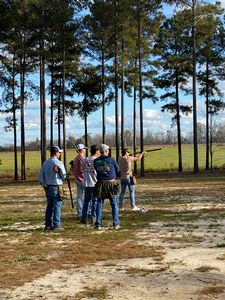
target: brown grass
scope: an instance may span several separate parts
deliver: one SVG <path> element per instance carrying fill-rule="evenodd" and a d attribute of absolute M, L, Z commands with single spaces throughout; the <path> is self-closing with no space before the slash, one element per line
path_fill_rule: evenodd
<path fill-rule="evenodd" d="M 200 267 L 195 269 L 196 271 L 204 273 L 205 272 L 215 271 L 219 271 L 219 268 L 208 266 L 202 266 Z"/>
<path fill-rule="evenodd" d="M 207 295 L 212 296 L 210 295 L 214 296 L 224 292 L 225 288 L 225 286 L 209 286 L 207 287 L 206 287 L 202 289 L 199 292 L 198 290 L 198 295 Z"/>
<path fill-rule="evenodd" d="M 20 242 L 12 247 L 10 240 L 0 237 L 1 250 L 0 269 L 2 270 L 2 274 L 0 277 L 0 287 L 6 287 L 19 286 L 36 278 L 44 275 L 55 269 L 60 269 L 72 267 L 78 267 L 99 261 L 114 259 L 125 259 L 139 257 L 159 257 L 163 256 L 163 252 L 158 250 L 153 247 L 149 246 L 140 245 L 134 241 L 127 242 L 125 251 L 121 242 L 124 240 L 125 236 L 122 234 L 115 239 L 115 233 L 104 237 L 95 235 L 83 236 L 74 236 L 74 239 L 66 239 L 59 236 L 49 235 L 46 236 L 28 237 L 21 239 Z M 19 276 L 18 274 L 23 274 L 23 276 Z"/>
<path fill-rule="evenodd" d="M 137 276 L 141 276 L 145 277 L 149 275 L 154 273 L 163 272 L 169 269 L 167 268 L 169 267 L 163 267 L 156 269 L 152 269 L 136 268 L 129 268 L 126 270 L 127 274 L 128 274 L 133 277 Z"/>
<path fill-rule="evenodd" d="M 103 288 L 95 288 L 91 289 L 87 287 L 85 290 L 86 291 L 82 291 L 78 293 L 77 293 L 73 299 L 80 300 L 84 299 L 85 298 L 92 298 L 100 300 L 102 300 L 106 299 L 107 295 L 108 295 L 108 291 L 106 286 L 101 287 Z M 65 300 L 69 300 L 67 297 L 66 299 L 62 299 Z"/>

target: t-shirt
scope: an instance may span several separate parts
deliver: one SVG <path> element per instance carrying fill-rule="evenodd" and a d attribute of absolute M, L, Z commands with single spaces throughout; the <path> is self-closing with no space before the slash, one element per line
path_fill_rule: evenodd
<path fill-rule="evenodd" d="M 119 166 L 115 160 L 114 158 L 106 156 L 100 156 L 100 157 L 95 159 L 94 162 L 94 167 L 97 173 L 97 179 L 100 180 L 106 180 L 115 179 L 118 175 L 119 177 L 120 170 Z"/>
<path fill-rule="evenodd" d="M 136 159 L 132 156 L 127 155 L 119 157 L 118 162 L 120 167 L 121 175 L 121 179 L 128 179 L 131 175 L 132 177 L 132 171 L 131 162 L 135 160 Z"/>
<path fill-rule="evenodd" d="M 83 183 L 85 187 L 94 187 L 97 181 L 97 173 L 95 169 L 94 168 L 94 159 L 96 159 L 96 157 L 94 156 L 89 157 L 85 158 L 82 165 L 83 169 Z"/>

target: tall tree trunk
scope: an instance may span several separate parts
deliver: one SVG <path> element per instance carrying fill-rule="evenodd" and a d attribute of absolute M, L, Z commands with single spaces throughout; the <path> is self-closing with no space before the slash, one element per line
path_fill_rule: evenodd
<path fill-rule="evenodd" d="M 117 0 L 115 0 L 114 13 L 114 20 L 115 24 L 114 25 L 115 29 L 114 46 L 114 80 L 115 98 L 115 135 L 116 153 L 116 159 L 118 162 L 119 152 L 119 125 L 118 116 L 119 112 L 118 107 L 118 54 L 117 27 Z"/>
<path fill-rule="evenodd" d="M 106 132 L 105 127 L 105 109 L 105 55 L 103 47 L 103 40 L 102 43 L 102 49 L 101 64 L 101 68 L 102 78 L 101 82 L 102 86 L 102 139 L 103 145 L 105 142 L 105 136 Z"/>
<path fill-rule="evenodd" d="M 206 170 L 209 170 L 209 66 L 208 61 L 207 59 L 206 66 Z"/>
<path fill-rule="evenodd" d="M 137 103 L 136 98 L 137 91 L 136 86 L 136 73 L 137 61 L 135 58 L 135 79 L 134 88 L 133 105 L 133 152 L 136 153 L 136 101 Z M 134 174 L 137 174 L 137 163 L 138 162 L 134 161 Z"/>
<path fill-rule="evenodd" d="M 124 41 L 122 38 L 122 45 L 121 62 L 121 147 L 123 150 L 124 146 Z"/>
<path fill-rule="evenodd" d="M 54 62 L 53 58 L 52 57 L 51 64 L 51 97 L 50 114 L 50 148 L 54 147 L 53 146 L 54 138 L 54 120 L 53 109 L 54 93 Z"/>
<path fill-rule="evenodd" d="M 43 163 L 46 159 L 46 110 L 45 91 L 45 68 L 44 49 L 44 27 L 43 24 L 40 28 L 40 92 L 41 112 L 41 161 L 42 165 Z"/>
<path fill-rule="evenodd" d="M 212 130 L 213 132 L 212 127 L 212 111 L 210 107 L 210 169 L 212 173 L 213 163 L 213 137 Z"/>
<path fill-rule="evenodd" d="M 67 165 L 66 148 L 66 119 L 65 102 L 65 48 L 63 48 L 63 58 L 62 79 L 62 107 L 63 129 L 63 140 L 64 158 L 64 163 L 65 167 Z"/>
<path fill-rule="evenodd" d="M 61 84 L 62 80 L 60 79 L 59 87 L 58 102 L 58 109 L 57 107 L 58 111 L 58 145 L 60 149 L 61 147 Z"/>
<path fill-rule="evenodd" d="M 87 103 L 86 105 L 87 98 L 86 100 L 86 96 L 85 94 L 85 98 L 84 102 L 85 100 L 84 111 L 85 109 L 84 119 L 85 135 L 85 146 L 88 147 L 88 132 L 87 119 L 87 109 L 86 107 Z M 88 148 L 86 150 L 86 156 L 88 156 Z"/>
<path fill-rule="evenodd" d="M 25 136 L 24 111 L 25 93 L 25 56 L 24 54 L 22 59 L 21 57 L 20 64 L 20 84 L 21 90 L 20 88 L 21 107 L 21 178 L 22 180 L 26 180 L 26 176 L 25 157 Z"/>
<path fill-rule="evenodd" d="M 176 70 L 176 107 L 177 119 L 176 117 L 177 125 L 177 130 L 178 148 L 178 171 L 181 172 L 183 171 L 182 162 L 182 153 L 181 140 L 181 136 L 180 119 L 180 112 L 179 95 L 179 87 L 178 74 Z"/>
<path fill-rule="evenodd" d="M 142 153 L 144 150 L 144 144 L 143 125 L 143 108 L 142 89 L 142 65 L 141 46 L 141 23 L 140 8 L 139 6 L 138 21 L 138 65 L 139 83 L 139 93 L 140 111 L 140 149 Z M 144 155 L 141 160 L 141 176 L 144 176 Z"/>
<path fill-rule="evenodd" d="M 18 167 L 17 150 L 17 132 L 16 115 L 16 105 L 15 88 L 15 58 L 13 58 L 13 67 L 12 84 L 13 102 L 13 124 L 14 142 L 14 180 L 18 180 Z"/>
<path fill-rule="evenodd" d="M 198 149 L 197 130 L 197 107 L 196 88 L 196 29 L 195 25 L 196 19 L 196 6 L 197 2 L 196 0 L 192 0 L 192 54 L 193 74 L 192 82 L 193 86 L 193 134 L 194 154 L 194 173 L 198 173 L 199 169 L 198 164 Z"/>

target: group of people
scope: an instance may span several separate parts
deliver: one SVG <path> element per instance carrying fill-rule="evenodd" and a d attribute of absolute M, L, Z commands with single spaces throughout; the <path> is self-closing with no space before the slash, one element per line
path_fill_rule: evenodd
<path fill-rule="evenodd" d="M 110 156 L 110 147 L 105 144 L 101 144 L 98 148 L 95 144 L 90 147 L 91 157 L 85 157 L 87 147 L 81 143 L 76 146 L 78 154 L 71 163 L 71 168 L 70 172 L 74 175 L 77 188 L 77 199 L 76 214 L 81 223 L 86 224 L 88 219 L 95 225 L 96 229 L 102 230 L 102 212 L 105 199 L 109 199 L 112 211 L 113 226 L 116 230 L 120 228 L 119 214 L 118 210 L 124 210 L 124 198 L 127 186 L 128 187 L 130 196 L 130 204 L 131 210 L 136 211 L 140 210 L 135 204 L 135 187 L 131 181 L 132 171 L 132 162 L 141 159 L 145 152 L 138 155 L 131 155 L 127 149 L 122 149 L 118 164 L 114 158 Z M 49 160 L 45 161 L 39 173 L 39 181 L 45 190 L 47 201 L 45 216 L 45 230 L 61 230 L 61 210 L 62 200 L 61 191 L 63 182 L 66 178 L 66 171 L 64 166 L 60 159 L 62 150 L 57 146 L 51 148 L 51 156 Z M 119 197 L 119 208 L 118 205 L 118 200 L 117 196 L 119 192 L 119 185 L 116 181 L 116 178 L 120 178 L 121 184 L 121 191 Z"/>

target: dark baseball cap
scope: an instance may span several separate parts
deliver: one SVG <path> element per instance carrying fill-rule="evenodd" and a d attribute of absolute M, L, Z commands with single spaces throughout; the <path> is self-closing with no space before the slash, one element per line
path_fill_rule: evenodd
<path fill-rule="evenodd" d="M 60 153 L 64 151 L 57 146 L 53 146 L 51 149 L 51 153 L 58 153 L 59 152 Z"/>

